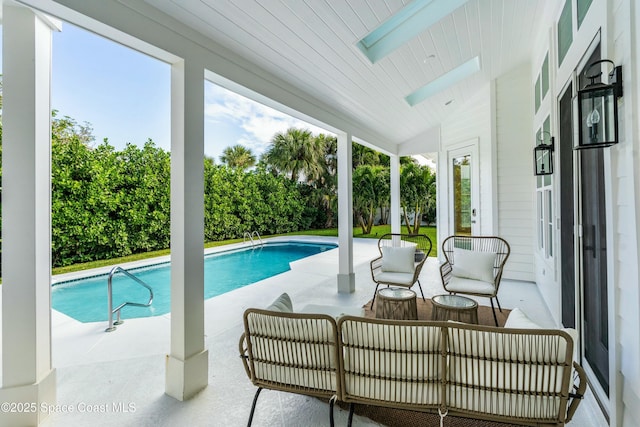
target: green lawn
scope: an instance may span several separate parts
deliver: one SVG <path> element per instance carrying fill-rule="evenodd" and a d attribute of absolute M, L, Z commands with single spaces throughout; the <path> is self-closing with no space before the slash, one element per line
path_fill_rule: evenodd
<path fill-rule="evenodd" d="M 166 255 L 170 253 L 169 249 L 136 254 L 124 257 L 78 264 L 62 267 L 53 268 L 52 273 L 54 275 L 120 264 L 150 258 Z M 390 225 L 381 225 L 372 227 L 371 234 L 363 235 L 360 227 L 353 228 L 353 236 L 356 238 L 368 238 L 377 239 L 385 233 L 390 233 Z M 338 237 L 338 228 L 333 229 L 311 230 L 288 233 L 270 236 L 261 236 L 264 238 L 268 237 L 292 235 L 305 235 L 328 236 Z M 430 256 L 436 256 L 437 252 L 436 227 L 421 227 L 420 232 L 427 235 L 433 243 L 433 247 Z M 231 239 L 228 240 L 205 243 L 205 248 L 220 246 L 244 241 L 241 239 Z M 403 226 L 402 232 L 406 232 Z"/>

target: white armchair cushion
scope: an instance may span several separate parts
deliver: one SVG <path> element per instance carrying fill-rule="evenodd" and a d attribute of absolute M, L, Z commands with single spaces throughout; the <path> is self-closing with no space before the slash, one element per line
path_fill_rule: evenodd
<path fill-rule="evenodd" d="M 375 275 L 375 281 L 379 283 L 392 284 L 411 286 L 414 282 L 414 276 L 413 272 L 409 273 L 387 272 L 382 272 Z"/>
<path fill-rule="evenodd" d="M 453 276 L 450 280 L 446 287 L 447 292 L 452 292 L 469 293 L 483 295 L 489 295 L 493 296 L 495 292 L 495 287 L 492 282 L 488 282 L 465 278 Z"/>
<path fill-rule="evenodd" d="M 414 260 L 415 252 L 415 246 L 411 246 L 407 247 L 381 247 L 382 255 L 382 263 L 381 270 L 385 272 L 410 273 L 413 273 L 415 268 Z"/>
<path fill-rule="evenodd" d="M 454 262 L 452 268 L 452 275 L 458 277 L 465 278 L 487 282 L 494 282 L 494 266 L 496 254 L 489 252 L 481 252 L 457 248 L 453 249 L 453 258 Z"/>

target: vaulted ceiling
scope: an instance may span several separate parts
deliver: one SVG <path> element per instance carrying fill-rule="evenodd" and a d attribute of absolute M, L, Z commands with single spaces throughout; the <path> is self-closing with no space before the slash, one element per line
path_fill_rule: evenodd
<path fill-rule="evenodd" d="M 384 58 L 373 65 L 355 45 L 358 41 L 381 23 L 408 4 L 408 0 L 147 0 L 146 2 L 235 52 L 249 61 L 331 106 L 343 114 L 365 124 L 390 142 L 402 143 L 437 125 L 449 114 L 463 104 L 488 82 L 529 58 L 533 41 L 543 28 L 548 28 L 550 16 L 557 9 L 552 0 L 470 0 Z M 476 56 L 480 59 L 481 70 L 412 107 L 403 99 L 407 95 Z"/>

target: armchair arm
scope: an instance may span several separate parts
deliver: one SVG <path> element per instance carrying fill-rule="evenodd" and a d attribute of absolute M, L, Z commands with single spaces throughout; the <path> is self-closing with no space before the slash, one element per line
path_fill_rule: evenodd
<path fill-rule="evenodd" d="M 448 262 L 450 261 L 445 261 L 440 267 L 440 272 L 443 286 L 446 291 L 446 286 L 447 286 L 452 276 L 452 265 Z"/>
<path fill-rule="evenodd" d="M 248 356 L 247 351 L 248 351 L 245 333 L 240 336 L 239 345 L 239 355 L 241 359 L 246 373 L 249 378 L 252 379 L 252 373 L 248 361 Z"/>
<path fill-rule="evenodd" d="M 381 268 L 382 264 L 382 256 L 381 256 L 377 258 L 376 258 L 370 262 L 370 267 L 372 278 L 374 282 L 376 281 L 374 273 Z"/>
<path fill-rule="evenodd" d="M 568 407 L 566 416 L 565 423 L 568 423 L 572 418 L 580 403 L 583 398 L 587 386 L 587 382 L 586 375 L 584 369 L 580 365 L 573 361 L 573 366 L 577 375 L 578 384 L 575 384 L 575 379 L 573 385 L 574 393 L 569 393 Z"/>

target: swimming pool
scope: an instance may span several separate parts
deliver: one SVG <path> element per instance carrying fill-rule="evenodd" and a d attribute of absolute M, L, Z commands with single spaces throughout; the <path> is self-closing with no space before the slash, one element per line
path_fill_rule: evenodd
<path fill-rule="evenodd" d="M 205 286 L 205 299 L 210 298 L 290 270 L 290 262 L 336 248 L 336 244 L 327 244 L 292 242 L 271 242 L 255 248 L 245 248 L 215 253 L 205 256 L 204 270 Z M 107 282 L 108 274 L 57 283 L 52 287 L 52 308 L 82 322 L 108 321 Z M 164 315 L 170 311 L 170 262 L 145 267 L 127 270 L 154 288 L 154 299 L 151 307 L 124 307 L 121 312 L 122 319 Z M 116 307 L 126 301 L 147 303 L 148 291 L 123 274 L 116 274 L 113 278 L 113 306 Z"/>

